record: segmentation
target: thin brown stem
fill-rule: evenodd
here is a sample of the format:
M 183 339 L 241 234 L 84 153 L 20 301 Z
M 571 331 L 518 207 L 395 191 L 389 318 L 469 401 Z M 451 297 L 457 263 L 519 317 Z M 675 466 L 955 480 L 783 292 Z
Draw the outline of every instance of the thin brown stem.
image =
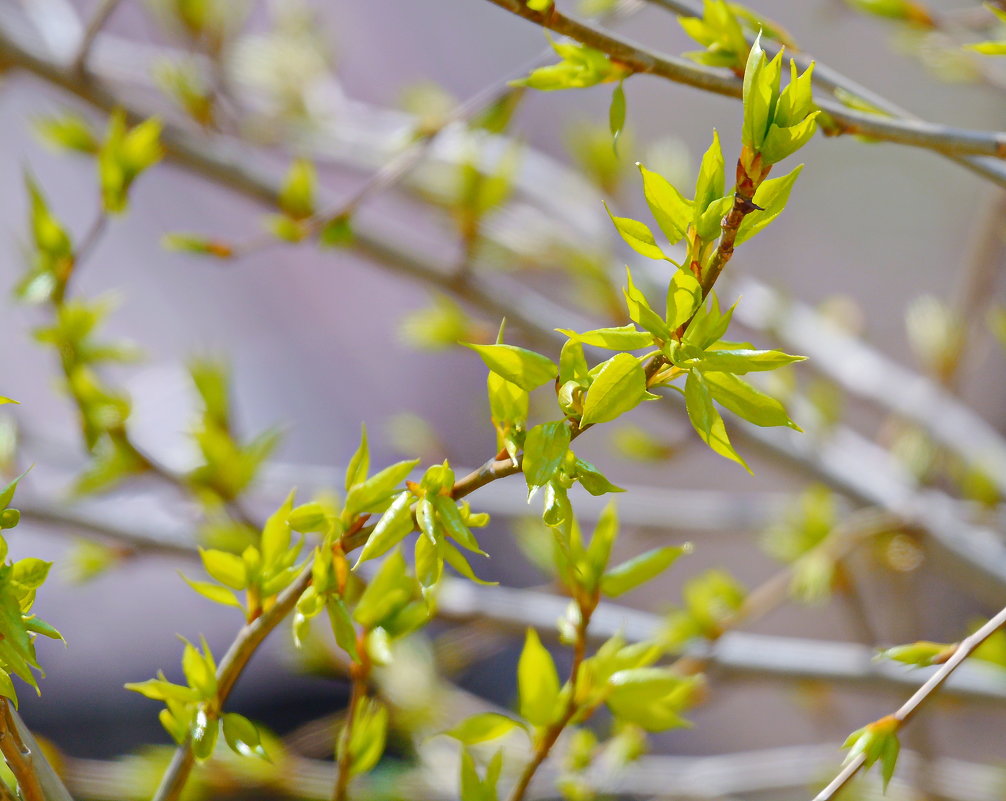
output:
M 86 78 L 87 74 L 87 63 L 92 51 L 95 40 L 100 33 L 111 16 L 120 4 L 122 0 L 101 0 L 100 4 L 94 13 L 88 21 L 75 57 L 72 63 L 72 70 L 79 75 Z
M 896 722 L 899 729 L 910 721 L 922 707 L 940 688 L 960 665 L 983 643 L 997 631 L 1006 625 L 1006 608 L 1003 608 L 984 625 L 971 635 L 960 642 L 953 655 L 890 717 Z M 863 753 L 848 762 L 829 784 L 815 797 L 813 801 L 829 801 L 864 767 L 866 758 Z
M 216 710 L 221 710 L 232 689 L 255 652 L 271 631 L 277 627 L 294 608 L 300 597 L 311 583 L 312 574 L 310 565 L 277 597 L 274 604 L 260 616 L 243 627 L 218 665 L 217 674 L 218 689 L 213 705 Z M 178 799 L 194 765 L 194 757 L 190 743 L 187 741 L 177 748 L 154 796 L 152 801 L 174 801 Z
M 347 801 L 349 783 L 352 773 L 352 760 L 351 743 L 359 707 L 367 692 L 370 666 L 361 640 L 360 654 L 363 662 L 352 666 L 350 670 L 352 679 L 351 694 L 340 739 L 339 751 L 337 763 L 337 777 L 333 792 L 333 801 Z
M 18 783 L 23 801 L 73 801 L 59 776 L 46 759 L 34 738 L 14 709 L 10 700 L 3 697 L 0 701 L 0 752 Z
M 570 694 L 567 706 L 560 718 L 547 728 L 539 741 L 531 758 L 523 770 L 509 797 L 509 801 L 522 801 L 537 771 L 548 757 L 562 733 L 580 710 L 577 693 L 580 668 L 586 658 L 587 632 L 591 616 L 596 605 L 596 598 L 592 605 L 580 603 L 580 620 L 577 627 L 573 659 L 570 671 Z

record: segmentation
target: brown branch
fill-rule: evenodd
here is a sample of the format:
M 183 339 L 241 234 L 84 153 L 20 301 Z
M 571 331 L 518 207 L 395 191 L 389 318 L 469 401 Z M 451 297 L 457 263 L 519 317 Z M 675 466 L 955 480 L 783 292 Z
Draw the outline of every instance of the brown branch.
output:
M 935 694 L 951 675 L 981 644 L 1006 624 L 1006 608 L 1003 608 L 983 626 L 960 643 L 954 653 L 891 717 L 896 722 L 898 730 L 910 721 L 927 701 Z M 848 763 L 822 791 L 815 797 L 813 801 L 830 801 L 864 766 L 866 759 L 865 754 L 860 754 Z
M 0 752 L 17 781 L 24 801 L 73 801 L 58 775 L 45 758 L 37 743 L 14 709 L 9 699 L 3 697 L 0 701 Z
M 703 67 L 684 59 L 657 52 L 623 38 L 614 36 L 561 13 L 553 7 L 548 12 L 537 12 L 527 7 L 522 0 L 488 0 L 496 5 L 535 24 L 574 39 L 609 56 L 612 60 L 637 73 L 647 73 L 709 92 L 737 98 L 742 97 L 742 81 L 728 71 Z M 950 156 L 981 155 L 1003 159 L 1006 155 L 1006 134 L 956 128 L 903 117 L 887 117 L 853 110 L 829 98 L 817 98 L 817 106 L 831 116 L 843 133 L 860 135 L 910 146 L 928 149 Z M 1001 185 L 1006 186 L 1006 172 L 1001 165 L 989 171 L 981 162 L 970 162 L 969 168 L 979 170 Z
M 218 710 L 222 709 L 226 700 L 238 679 L 257 649 L 272 630 L 276 628 L 293 609 L 300 597 L 311 583 L 312 573 L 310 565 L 276 599 L 274 605 L 263 614 L 242 628 L 219 664 L 217 671 L 217 682 L 218 688 L 214 706 Z M 187 741 L 177 748 L 154 796 L 153 801 L 173 801 L 179 797 L 194 765 L 194 757 L 190 743 Z
M 525 766 L 509 797 L 509 801 L 522 801 L 538 770 L 548 757 L 563 731 L 581 710 L 577 697 L 580 668 L 586 656 L 588 629 L 593 612 L 598 599 L 594 599 L 593 604 L 580 602 L 579 606 L 580 610 L 580 619 L 577 625 L 573 659 L 570 670 L 570 694 L 566 708 L 560 718 L 548 726 L 536 746 L 532 757 Z

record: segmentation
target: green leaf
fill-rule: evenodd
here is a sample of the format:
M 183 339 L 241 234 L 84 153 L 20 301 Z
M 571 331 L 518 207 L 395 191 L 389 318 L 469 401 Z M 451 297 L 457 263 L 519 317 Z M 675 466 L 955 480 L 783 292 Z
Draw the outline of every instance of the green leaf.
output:
M 325 606 L 337 645 L 355 662 L 360 662 L 360 657 L 357 645 L 357 634 L 345 602 L 340 598 L 330 595 L 325 602 Z
M 761 183 L 754 195 L 753 203 L 763 209 L 763 211 L 755 211 L 745 216 L 740 226 L 734 244 L 739 245 L 752 238 L 776 219 L 786 206 L 792 188 L 804 165 L 800 164 L 787 175 L 767 180 Z
M 657 244 L 653 235 L 649 228 L 643 223 L 630 218 L 617 217 L 613 215 L 605 202 L 605 208 L 618 232 L 628 245 L 635 251 L 648 258 L 662 260 L 666 258 L 663 252 Z
M 757 389 L 735 375 L 723 372 L 709 372 L 702 375 L 714 400 L 738 416 L 756 425 L 764 427 L 786 426 L 798 431 L 803 430 L 790 419 L 782 403 Z
M 263 528 L 260 547 L 261 551 L 263 566 L 267 569 L 281 564 L 291 545 L 291 530 L 288 519 L 293 506 L 295 491 L 292 490 L 282 505 L 267 520 Z
M 10 575 L 11 580 L 27 588 L 34 589 L 43 584 L 53 563 L 36 558 L 30 557 L 12 563 Z
M 683 338 L 683 342 L 693 345 L 703 350 L 710 347 L 724 335 L 728 328 L 734 309 L 733 305 L 726 313 L 721 313 L 718 298 L 715 291 L 710 291 L 708 297 L 709 303 L 700 305 L 687 329 Z
M 601 590 L 604 595 L 611 597 L 617 597 L 651 580 L 673 564 L 683 554 L 690 553 L 692 549 L 690 545 L 683 546 L 667 546 L 651 550 L 613 568 L 602 575 Z
M 199 709 L 195 714 L 195 718 L 192 723 L 192 728 L 189 732 L 189 741 L 192 746 L 192 753 L 199 762 L 209 759 L 213 754 L 213 750 L 216 746 L 216 739 L 220 732 L 220 723 L 215 717 L 211 717 L 207 714 L 205 709 Z
M 598 329 L 585 332 L 581 334 L 568 329 L 554 329 L 575 342 L 613 350 L 626 351 L 642 349 L 653 345 L 653 337 L 649 332 L 639 331 L 632 323 L 624 326 Z
M 789 127 L 780 127 L 773 123 L 765 137 L 760 151 L 764 164 L 774 164 L 781 161 L 798 150 L 811 139 L 816 131 L 816 119 L 820 112 L 816 111 L 810 114 L 801 122 Z
M 46 117 L 36 120 L 34 124 L 35 130 L 43 140 L 58 148 L 92 155 L 98 152 L 99 146 L 99 141 L 91 125 L 83 116 L 70 112 L 64 112 L 60 115 Z
M 0 510 L 8 508 L 14 496 L 18 484 L 27 474 L 31 468 L 28 468 L 8 483 L 0 492 Z
M 219 550 L 210 550 L 199 548 L 200 554 L 206 572 L 217 581 L 235 590 L 245 590 L 248 585 L 248 577 L 245 563 L 243 559 L 235 554 Z
M 582 586 L 591 592 L 596 590 L 602 575 L 607 568 L 611 553 L 619 532 L 617 511 L 616 504 L 612 501 L 607 504 L 600 515 L 585 554 L 586 564 L 588 570 L 584 571 Z
M 609 128 L 612 135 L 612 143 L 616 153 L 618 142 L 625 124 L 626 112 L 626 103 L 623 84 L 620 80 L 613 91 L 609 111 Z M 550 4 L 552 0 L 546 0 Z
M 225 606 L 229 606 L 244 610 L 243 606 L 231 590 L 214 583 L 191 580 L 183 574 L 180 574 L 184 581 L 196 592 L 214 602 Z
M 542 644 L 535 630 L 528 627 L 524 646 L 518 664 L 518 686 L 519 708 L 521 716 L 533 725 L 542 726 L 549 724 L 555 715 L 560 686 L 558 674 L 552 657 Z
M 587 380 L 589 369 L 581 343 L 570 339 L 563 345 L 560 356 L 559 371 L 559 381 L 560 385 L 570 381 L 583 382 Z M 1006 333 L 1006 310 L 1002 315 L 1003 323 L 1001 327 Z M 1004 334 L 1003 340 L 1006 341 L 1006 334 Z
M 666 341 L 671 339 L 671 332 L 663 318 L 652 309 L 642 292 L 634 284 L 630 269 L 626 267 L 627 284 L 623 292 L 626 302 L 630 319 L 638 324 L 657 338 Z
M 384 751 L 387 731 L 388 715 L 387 707 L 379 701 L 368 697 L 359 705 L 349 745 L 350 758 L 350 774 L 355 776 L 370 771 L 379 761 Z
M 660 731 L 691 725 L 680 714 L 690 703 L 695 677 L 686 678 L 677 675 L 667 668 L 640 667 L 616 671 L 609 680 L 610 691 L 605 701 L 616 718 L 636 724 L 649 731 Z
M 432 545 L 436 545 L 439 539 L 441 539 L 434 505 L 429 497 L 422 497 L 416 502 L 415 514 L 418 527 L 420 531 Z
M 643 179 L 644 196 L 655 220 L 671 244 L 675 244 L 684 237 L 693 218 L 692 202 L 684 198 L 667 179 L 655 172 L 648 170 L 641 164 L 637 163 Z
M 694 365 L 704 372 L 723 372 L 735 374 L 744 374 L 757 371 L 770 371 L 806 359 L 806 357 L 788 354 L 780 351 L 737 349 L 735 350 L 706 350 Z
M 254 756 L 269 762 L 269 758 L 261 743 L 261 736 L 256 725 L 240 714 L 232 713 L 224 713 L 222 717 L 222 728 L 225 739 L 232 751 L 240 756 L 249 757 Z
M 499 582 L 483 580 L 477 577 L 464 555 L 449 542 L 443 542 L 440 553 L 443 560 L 447 562 L 450 566 L 462 576 L 477 584 L 485 586 L 495 586 Z
M 124 688 L 138 693 L 152 700 L 161 701 L 175 700 L 184 703 L 188 703 L 198 701 L 200 697 L 198 693 L 190 687 L 169 682 L 163 678 L 163 674 L 159 674 L 159 678 L 135 683 L 125 683 Z
M 412 494 L 406 490 L 397 495 L 388 509 L 384 513 L 367 540 L 353 569 L 363 562 L 381 556 L 394 547 L 412 531 L 414 527 L 411 510 Z
M 370 461 L 366 427 L 364 423 L 361 428 L 361 439 L 360 444 L 351 459 L 346 471 L 345 482 L 345 488 L 348 492 L 354 485 L 365 482 L 369 468 Z
M 533 351 L 511 345 L 502 344 L 482 345 L 461 343 L 477 352 L 490 370 L 528 392 L 555 378 L 558 374 L 558 368 L 550 359 Z
M 204 645 L 204 652 L 200 653 L 198 649 L 190 643 L 186 642 L 182 658 L 183 671 L 188 685 L 199 693 L 201 698 L 206 699 L 213 698 L 217 690 L 216 667 L 208 648 Z
M 710 202 L 706 209 L 696 220 L 696 232 L 699 238 L 707 242 L 716 240 L 721 235 L 723 218 L 729 213 L 735 202 L 735 197 L 731 194 L 716 199 Z
M 570 445 L 570 430 L 564 419 L 538 425 L 529 430 L 525 439 L 523 459 L 523 470 L 530 495 L 551 480 L 562 464 Z
M 995 56 L 1006 55 L 1006 41 L 987 41 L 964 45 L 965 48 L 986 55 L 991 55 Z
M 781 127 L 793 126 L 802 121 L 815 110 L 813 96 L 813 77 L 814 63 L 812 62 L 802 75 L 798 75 L 795 61 L 791 60 L 790 65 L 791 78 L 789 84 L 782 92 L 777 103 L 773 123 Z
M 684 270 L 677 270 L 669 283 L 666 300 L 666 319 L 668 328 L 675 330 L 689 320 L 698 308 L 702 301 L 702 292 L 701 285 L 691 272 Z
M 0 669 L 0 695 L 11 700 L 16 710 L 19 706 L 17 695 L 11 677 L 5 670 Z
M 169 233 L 162 236 L 161 245 L 165 250 L 188 253 L 197 255 L 210 256 L 221 259 L 231 259 L 234 255 L 233 247 L 225 242 L 197 235 L 181 233 Z
M 298 220 L 310 217 L 314 211 L 316 184 L 316 176 L 313 164 L 305 159 L 297 159 L 291 166 L 279 195 L 278 202 L 280 209 L 291 218 Z
M 714 201 L 724 196 L 725 179 L 724 172 L 724 160 L 720 143 L 718 132 L 714 130 L 712 143 L 705 153 L 701 162 L 696 185 L 693 213 L 693 218 L 697 219 L 708 207 Z
M 645 401 L 658 398 L 647 391 L 645 371 L 637 359 L 629 354 L 620 353 L 603 363 L 584 399 L 581 426 L 611 421 Z
M 721 417 L 714 407 L 710 393 L 701 375 L 695 371 L 688 373 L 685 389 L 686 411 L 693 426 L 703 441 L 716 453 L 739 464 L 751 473 L 750 469 L 731 444 Z
M 576 478 L 587 492 L 594 496 L 598 496 L 613 492 L 621 492 L 625 491 L 611 482 L 591 463 L 578 457 L 575 461 Z
M 363 513 L 382 511 L 386 504 L 399 487 L 420 461 L 416 459 L 398 462 L 378 472 L 362 483 L 354 485 L 347 494 L 343 514 L 354 517 Z
M 415 579 L 408 577 L 406 563 L 400 550 L 396 550 L 383 560 L 377 572 L 364 591 L 353 612 L 353 619 L 363 627 L 371 629 L 383 624 L 384 620 L 392 617 L 412 600 L 417 590 Z
M 522 728 L 523 724 L 519 721 L 504 715 L 493 712 L 486 712 L 469 717 L 451 729 L 442 733 L 454 738 L 466 745 L 473 745 L 493 740 L 503 736 L 516 728 Z
M 449 495 L 436 495 L 432 500 L 439 521 L 450 536 L 460 545 L 466 549 L 484 556 L 488 556 L 480 547 L 465 521 L 455 501 Z
M 759 34 L 750 50 L 744 74 L 743 89 L 744 116 L 742 130 L 742 144 L 751 151 L 759 152 L 772 121 L 779 92 L 779 82 L 781 74 L 781 51 L 770 63 L 761 47 Z
M 435 540 L 427 536 L 417 538 L 414 551 L 416 577 L 423 588 L 434 587 L 440 580 L 442 576 L 444 560 L 443 551 L 443 540 L 434 534 Z M 423 505 L 421 501 L 418 507 L 421 511 Z M 423 526 L 421 516 L 419 526 Z
M 960 643 L 940 643 L 928 641 L 918 641 L 910 644 L 897 646 L 878 652 L 874 659 L 889 659 L 918 667 L 925 667 L 946 662 L 958 649 Z

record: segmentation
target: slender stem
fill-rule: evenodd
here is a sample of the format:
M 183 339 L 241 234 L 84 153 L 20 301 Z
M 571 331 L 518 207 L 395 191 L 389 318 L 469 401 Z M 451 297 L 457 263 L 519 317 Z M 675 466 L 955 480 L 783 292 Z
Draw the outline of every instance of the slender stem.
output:
M 985 624 L 970 636 L 961 641 L 954 653 L 891 717 L 897 722 L 899 728 L 908 723 L 928 700 L 933 696 L 959 666 L 986 640 L 1006 624 L 1006 608 L 1003 608 Z M 864 766 L 866 758 L 863 753 L 845 765 L 830 783 L 815 797 L 813 801 L 830 801 Z
M 713 93 L 739 98 L 742 94 L 742 81 L 729 71 L 700 66 L 680 58 L 653 51 L 627 39 L 615 36 L 557 11 L 554 6 L 544 12 L 533 11 L 521 0 L 488 0 L 496 5 L 537 25 L 567 36 L 607 55 L 614 61 L 637 73 L 647 73 Z M 934 150 L 943 153 L 984 155 L 999 158 L 1006 158 L 1006 134 L 955 128 L 908 119 L 888 117 L 853 110 L 832 99 L 818 98 L 816 102 L 819 108 L 827 112 L 838 125 L 842 133 L 862 135 L 881 140 Z
M 547 758 L 564 730 L 580 710 L 577 698 L 577 692 L 580 669 L 586 656 L 587 638 L 587 631 L 593 611 L 596 606 L 596 598 L 591 605 L 580 604 L 580 621 L 577 627 L 573 659 L 570 671 L 570 694 L 567 706 L 560 718 L 547 728 L 539 741 L 531 758 L 523 770 L 510 796 L 508 801 L 522 801 L 537 771 Z
M 72 70 L 84 78 L 87 74 L 87 65 L 95 40 L 108 20 L 120 4 L 122 0 L 101 0 L 100 4 L 88 22 L 83 35 L 76 55 L 72 63 Z
M 311 583 L 312 573 L 310 565 L 277 597 L 274 605 L 257 618 L 243 627 L 218 665 L 217 676 L 218 691 L 213 705 L 217 710 L 222 709 L 226 700 L 238 679 L 257 649 L 272 630 L 276 628 L 293 609 L 300 597 Z M 193 767 L 194 757 L 190 742 L 186 741 L 177 748 L 154 796 L 152 801 L 173 801 L 179 797 Z
M 836 527 L 827 538 L 812 551 L 801 558 L 807 558 L 822 555 L 837 562 L 844 558 L 864 539 L 903 525 L 896 517 L 882 510 L 865 509 L 851 515 Z M 715 642 L 728 632 L 738 628 L 744 623 L 762 617 L 778 607 L 789 597 L 793 574 L 793 565 L 789 565 L 759 585 L 746 596 L 739 609 L 720 623 L 718 629 L 710 639 Z M 711 661 L 710 655 L 698 656 L 685 655 L 676 660 L 672 666 L 679 674 L 692 675 L 702 672 Z
M 333 801 L 347 801 L 349 783 L 352 773 L 352 761 L 351 742 L 360 704 L 366 696 L 371 665 L 366 653 L 364 633 L 358 643 L 358 651 L 362 662 L 353 664 L 350 669 L 352 680 L 351 694 L 341 735 L 337 765 L 337 777 L 333 792 Z

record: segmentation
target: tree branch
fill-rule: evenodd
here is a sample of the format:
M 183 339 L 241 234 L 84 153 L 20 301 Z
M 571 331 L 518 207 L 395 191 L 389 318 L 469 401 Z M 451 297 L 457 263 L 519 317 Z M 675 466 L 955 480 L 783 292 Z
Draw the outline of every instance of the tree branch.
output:
M 312 576 L 310 565 L 277 597 L 273 606 L 260 616 L 243 627 L 218 665 L 216 707 L 221 709 L 239 677 L 259 646 L 273 629 L 293 610 L 299 598 L 310 584 Z M 194 757 L 190 743 L 187 741 L 177 748 L 154 796 L 152 801 L 173 801 L 179 797 L 194 765 Z
M 14 776 L 21 791 L 24 801 L 72 801 L 71 796 L 54 770 L 45 758 L 37 743 L 14 709 L 10 700 L 6 698 L 0 698 L 0 752 Z
M 742 96 L 742 81 L 727 71 L 700 66 L 684 59 L 659 53 L 623 38 L 614 36 L 557 11 L 554 6 L 544 13 L 529 9 L 521 0 L 488 0 L 496 5 L 535 24 L 574 39 L 609 56 L 613 60 L 637 73 L 647 73 L 710 92 L 736 98 Z M 944 155 L 982 155 L 1001 159 L 1006 157 L 1006 134 L 963 129 L 905 118 L 887 117 L 853 110 L 832 99 L 817 98 L 817 106 L 827 112 L 841 128 L 842 133 L 859 135 L 935 151 Z M 1006 187 L 1006 171 L 999 169 L 985 176 Z M 979 163 L 967 166 L 985 172 L 985 166 Z
M 899 729 L 916 715 L 921 707 L 936 693 L 958 667 L 987 639 L 1006 624 L 1006 608 L 1003 608 L 984 625 L 971 635 L 961 641 L 951 657 L 891 716 L 896 723 Z M 813 801 L 830 801 L 864 766 L 866 759 L 865 754 L 860 754 L 846 764 L 830 783 L 815 797 Z

